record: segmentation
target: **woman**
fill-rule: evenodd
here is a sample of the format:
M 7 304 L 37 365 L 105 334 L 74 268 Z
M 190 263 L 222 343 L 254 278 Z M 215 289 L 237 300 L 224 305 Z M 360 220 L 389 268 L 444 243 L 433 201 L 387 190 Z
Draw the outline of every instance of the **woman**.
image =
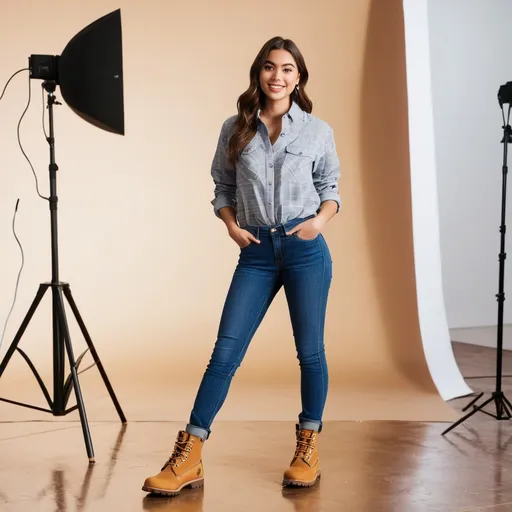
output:
M 312 104 L 304 89 L 309 77 L 302 54 L 292 41 L 277 37 L 265 43 L 250 69 L 250 87 L 238 99 L 238 115 L 230 117 L 223 123 L 212 167 L 212 175 L 215 185 L 214 212 L 225 224 L 229 235 L 240 247 L 240 256 L 225 303 L 214 350 L 198 391 L 190 418 L 185 430 L 178 433 L 173 453 L 158 475 L 146 479 L 142 490 L 168 495 L 178 494 L 185 487 L 203 486 L 202 444 L 209 437 L 211 424 L 225 400 L 232 377 L 242 360 L 249 344 L 277 292 L 284 286 L 290 314 L 301 372 L 302 410 L 296 430 L 296 450 L 290 466 L 284 473 L 283 485 L 312 486 L 320 475 L 317 437 L 322 428 L 322 416 L 327 393 L 328 379 L 323 337 L 328 292 L 332 276 L 332 263 L 329 250 L 321 232 L 328 221 L 340 210 L 338 183 L 340 171 L 332 129 L 326 123 L 311 115 Z

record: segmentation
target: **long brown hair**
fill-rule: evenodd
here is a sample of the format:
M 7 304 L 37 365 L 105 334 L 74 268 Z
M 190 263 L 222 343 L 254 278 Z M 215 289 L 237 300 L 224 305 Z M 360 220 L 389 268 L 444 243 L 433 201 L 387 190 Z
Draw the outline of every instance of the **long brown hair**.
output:
M 250 84 L 247 90 L 239 96 L 237 103 L 238 113 L 235 125 L 235 130 L 228 144 L 228 159 L 234 166 L 237 161 L 242 150 L 256 134 L 257 126 L 257 117 L 258 109 L 264 108 L 266 96 L 260 86 L 259 74 L 272 50 L 283 49 L 291 53 L 298 67 L 298 72 L 300 73 L 299 90 L 295 88 L 291 96 L 291 101 L 295 101 L 301 109 L 309 113 L 312 113 L 312 102 L 305 92 L 305 87 L 308 81 L 309 75 L 303 56 L 296 45 L 292 40 L 275 37 L 265 43 L 256 57 L 250 69 Z

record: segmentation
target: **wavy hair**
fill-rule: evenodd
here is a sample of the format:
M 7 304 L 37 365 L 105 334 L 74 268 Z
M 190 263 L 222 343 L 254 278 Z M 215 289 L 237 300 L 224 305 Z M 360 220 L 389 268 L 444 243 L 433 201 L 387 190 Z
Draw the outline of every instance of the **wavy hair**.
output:
M 305 92 L 305 87 L 308 81 L 309 75 L 304 58 L 297 46 L 292 40 L 275 37 L 265 43 L 256 57 L 250 69 L 250 84 L 247 90 L 240 95 L 237 102 L 238 115 L 236 119 L 234 132 L 228 143 L 228 158 L 231 164 L 235 165 L 243 148 L 249 143 L 256 133 L 257 127 L 257 117 L 258 109 L 262 109 L 265 105 L 266 97 L 260 86 L 260 72 L 268 58 L 269 53 L 273 50 L 284 49 L 292 55 L 297 65 L 300 74 L 299 85 L 299 91 L 295 88 L 291 96 L 291 101 L 295 101 L 301 109 L 309 113 L 312 113 L 312 102 Z

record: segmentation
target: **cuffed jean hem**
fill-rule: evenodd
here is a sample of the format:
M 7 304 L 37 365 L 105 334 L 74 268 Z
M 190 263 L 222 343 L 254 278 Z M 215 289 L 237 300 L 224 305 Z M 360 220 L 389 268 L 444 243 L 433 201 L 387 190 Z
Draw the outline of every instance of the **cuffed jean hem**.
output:
M 318 421 L 306 420 L 300 420 L 299 424 L 299 428 L 305 430 L 312 430 L 317 432 L 321 432 L 322 430 L 322 422 Z
M 206 429 L 189 424 L 187 424 L 186 428 L 186 432 L 199 438 L 204 441 L 209 438 L 210 432 L 210 431 Z

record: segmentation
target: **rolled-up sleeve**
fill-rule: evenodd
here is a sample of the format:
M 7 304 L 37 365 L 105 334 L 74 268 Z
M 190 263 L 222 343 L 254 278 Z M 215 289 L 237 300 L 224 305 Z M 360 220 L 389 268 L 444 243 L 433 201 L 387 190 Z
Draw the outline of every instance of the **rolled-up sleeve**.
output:
M 330 200 L 336 201 L 338 205 L 337 213 L 341 207 L 341 200 L 338 182 L 340 175 L 340 164 L 336 149 L 333 130 L 330 128 L 327 135 L 324 152 L 317 161 L 313 174 L 313 181 L 317 192 L 320 198 L 321 203 Z
M 236 177 L 235 170 L 228 159 L 228 120 L 223 124 L 217 145 L 211 168 L 211 174 L 215 185 L 214 192 L 214 198 L 211 202 L 214 208 L 215 215 L 220 218 L 219 211 L 222 208 L 228 206 L 233 207 L 236 213 L 237 200 L 236 197 Z

